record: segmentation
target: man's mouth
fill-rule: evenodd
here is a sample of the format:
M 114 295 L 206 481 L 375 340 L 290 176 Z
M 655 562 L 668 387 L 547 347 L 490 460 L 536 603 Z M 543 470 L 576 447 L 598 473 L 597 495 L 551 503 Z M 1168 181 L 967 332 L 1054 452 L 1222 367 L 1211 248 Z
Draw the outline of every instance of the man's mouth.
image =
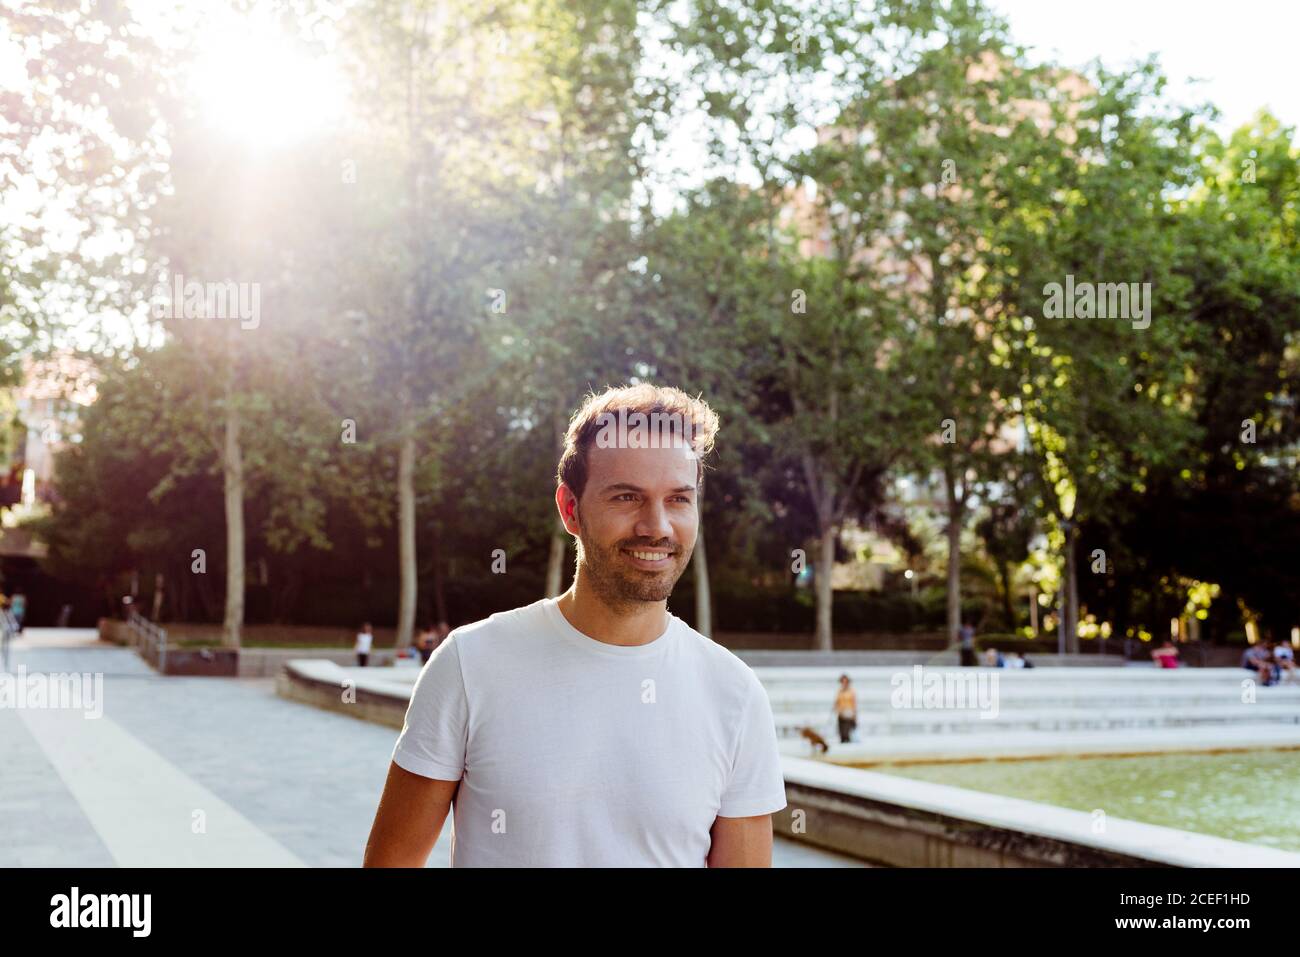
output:
M 639 566 L 648 568 L 663 567 L 668 565 L 673 552 L 653 549 L 623 549 L 625 553 L 632 557 Z

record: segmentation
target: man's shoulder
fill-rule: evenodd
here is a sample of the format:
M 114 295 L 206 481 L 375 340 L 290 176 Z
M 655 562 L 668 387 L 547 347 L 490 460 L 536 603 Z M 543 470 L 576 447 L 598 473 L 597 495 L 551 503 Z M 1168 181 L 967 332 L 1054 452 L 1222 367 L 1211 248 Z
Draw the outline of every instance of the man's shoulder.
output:
M 469 650 L 479 653 L 489 652 L 500 646 L 502 640 L 534 632 L 545 624 L 543 604 L 546 599 L 540 599 L 532 604 L 494 613 L 485 618 L 456 627 L 448 635 L 443 644 L 451 644 L 462 652 Z
M 693 628 L 678 618 L 682 636 L 682 642 L 688 654 L 694 655 L 708 669 L 711 681 L 735 685 L 740 692 L 747 692 L 755 687 L 761 687 L 761 682 L 750 666 L 732 651 Z

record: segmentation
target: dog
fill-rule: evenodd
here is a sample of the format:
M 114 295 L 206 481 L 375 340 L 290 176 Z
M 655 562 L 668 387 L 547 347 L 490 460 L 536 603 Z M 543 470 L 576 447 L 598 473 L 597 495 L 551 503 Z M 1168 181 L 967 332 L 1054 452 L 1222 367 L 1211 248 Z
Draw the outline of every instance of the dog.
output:
M 800 736 L 809 741 L 814 748 L 818 750 L 820 754 L 824 754 L 830 749 L 824 738 L 811 728 L 805 727 L 799 730 Z

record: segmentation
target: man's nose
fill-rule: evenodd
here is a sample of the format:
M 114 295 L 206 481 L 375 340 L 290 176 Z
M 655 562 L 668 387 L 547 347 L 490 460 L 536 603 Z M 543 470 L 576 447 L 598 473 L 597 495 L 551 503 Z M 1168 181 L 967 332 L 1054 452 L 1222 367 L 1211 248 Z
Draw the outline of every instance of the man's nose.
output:
M 640 511 L 635 528 L 635 534 L 639 537 L 657 541 L 670 537 L 672 530 L 665 507 L 661 502 L 649 501 Z

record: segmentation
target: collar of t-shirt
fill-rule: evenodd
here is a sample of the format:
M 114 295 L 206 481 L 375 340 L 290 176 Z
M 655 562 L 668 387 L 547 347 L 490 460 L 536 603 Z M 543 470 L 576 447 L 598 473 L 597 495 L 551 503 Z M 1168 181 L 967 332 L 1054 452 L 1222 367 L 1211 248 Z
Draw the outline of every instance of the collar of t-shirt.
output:
M 653 641 L 639 645 L 615 645 L 592 638 L 572 626 L 558 607 L 558 599 L 544 599 L 543 612 L 557 635 L 567 642 L 591 653 L 623 658 L 639 658 L 661 654 L 675 640 L 677 619 L 670 611 L 665 630 Z

